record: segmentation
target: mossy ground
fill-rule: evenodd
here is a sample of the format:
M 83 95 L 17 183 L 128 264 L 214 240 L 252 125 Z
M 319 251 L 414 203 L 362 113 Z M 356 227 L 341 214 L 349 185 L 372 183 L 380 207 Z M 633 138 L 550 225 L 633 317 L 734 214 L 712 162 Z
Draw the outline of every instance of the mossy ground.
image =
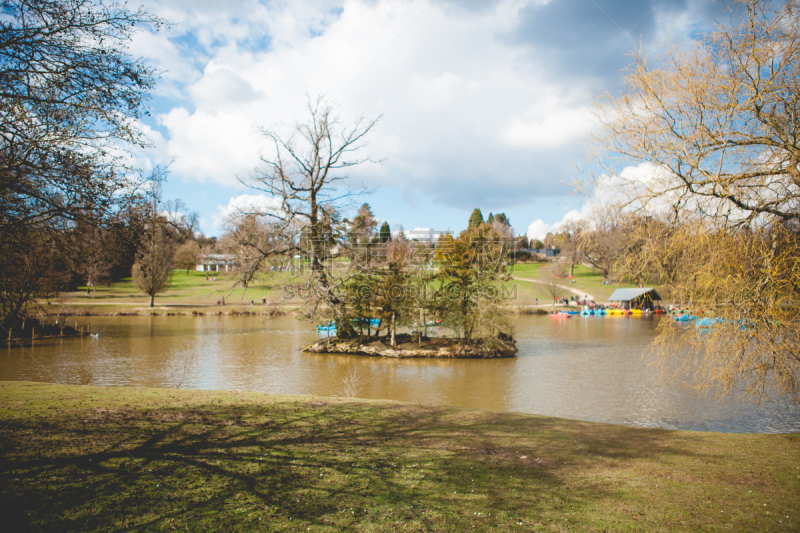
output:
M 5 531 L 179 530 L 202 531 L 590 531 L 797 531 L 800 526 L 800 435 L 715 434 L 626 427 L 517 414 L 371 401 L 278 396 L 253 393 L 86 387 L 0 382 L 0 493 Z

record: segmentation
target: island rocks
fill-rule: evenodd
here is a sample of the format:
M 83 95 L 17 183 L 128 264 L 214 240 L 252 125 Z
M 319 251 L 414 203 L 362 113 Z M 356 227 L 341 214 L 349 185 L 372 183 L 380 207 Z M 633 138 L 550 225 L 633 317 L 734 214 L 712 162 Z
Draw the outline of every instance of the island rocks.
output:
M 323 339 L 303 348 L 303 351 L 315 353 L 328 353 L 353 354 L 379 357 L 398 358 L 489 358 L 514 357 L 518 350 L 512 337 L 508 335 L 502 335 L 489 345 L 478 343 L 469 343 L 463 339 L 439 338 L 423 339 L 421 343 L 407 334 L 401 334 L 396 336 L 396 347 L 392 348 L 387 337 L 340 339 L 333 337 Z

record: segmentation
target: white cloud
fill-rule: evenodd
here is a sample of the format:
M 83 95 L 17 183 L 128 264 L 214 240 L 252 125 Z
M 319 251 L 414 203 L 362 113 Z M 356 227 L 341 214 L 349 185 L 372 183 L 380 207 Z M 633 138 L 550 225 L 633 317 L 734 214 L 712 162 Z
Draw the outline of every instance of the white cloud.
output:
M 278 198 L 270 197 L 262 194 L 256 195 L 243 194 L 230 199 L 225 206 L 219 206 L 217 218 L 217 224 L 220 225 L 228 221 L 235 220 L 237 217 L 252 214 L 275 214 L 281 212 L 281 202 Z
M 652 35 L 683 40 L 699 19 L 693 15 L 705 1 L 649 0 L 634 7 L 622 0 L 603 4 L 609 15 L 587 1 L 577 7 L 547 0 L 502 0 L 487 3 L 419 0 L 306 0 L 302 2 L 251 0 L 197 3 L 193 0 L 144 0 L 144 8 L 176 23 L 159 33 L 140 33 L 131 45 L 131 53 L 166 71 L 155 91 L 156 120 L 165 138 L 158 140 L 159 149 L 151 154 L 153 164 L 174 161 L 172 174 L 186 182 L 212 182 L 241 189 L 236 177 L 250 174 L 266 147 L 258 126 L 284 130 L 306 117 L 305 96 L 324 93 L 338 101 L 347 120 L 362 114 L 368 117 L 385 115 L 369 138 L 368 154 L 386 162 L 349 169 L 353 178 L 375 188 L 391 184 L 399 190 L 398 199 L 424 198 L 424 204 L 449 211 L 468 209 L 475 205 L 494 212 L 526 208 L 535 198 L 565 196 L 571 192 L 575 163 L 582 155 L 582 141 L 593 124 L 589 109 L 591 95 L 619 83 L 624 54 L 636 43 L 620 34 L 622 27 L 647 43 Z
M 536 162 L 552 155 L 552 149 L 581 150 L 575 143 L 585 135 L 589 124 L 580 96 L 588 94 L 588 87 L 576 87 L 568 100 L 556 78 L 550 79 L 529 65 L 520 65 L 519 45 L 498 38 L 498 34 L 513 26 L 517 2 L 502 2 L 480 13 L 462 12 L 420 0 L 411 2 L 384 0 L 373 2 L 346 1 L 340 13 L 295 2 L 258 6 L 250 17 L 259 24 L 246 24 L 238 19 L 231 29 L 230 15 L 201 13 L 190 23 L 210 46 L 201 75 L 187 76 L 186 94 L 192 102 L 157 117 L 168 133 L 167 154 L 176 160 L 173 170 L 191 180 L 211 180 L 234 185 L 236 175 L 246 173 L 257 164 L 259 150 L 265 147 L 254 126 L 290 125 L 304 116 L 305 95 L 325 93 L 338 99 L 347 115 L 385 116 L 371 137 L 369 153 L 386 160 L 381 169 L 354 168 L 352 174 L 377 186 L 391 184 L 413 190 L 423 189 L 440 203 L 455 205 L 464 193 L 474 199 L 494 195 L 520 204 L 534 195 L 568 191 L 569 186 L 542 170 Z M 256 49 L 249 43 L 265 32 L 271 40 L 268 49 Z M 566 158 L 554 164 L 560 173 L 569 172 L 573 163 Z M 213 48 L 214 38 L 223 43 Z M 212 20 L 220 27 L 208 28 Z
M 538 219 L 530 224 L 527 230 L 526 236 L 530 239 L 543 240 L 550 231 L 551 226 L 540 219 Z
M 576 210 L 571 210 L 566 213 L 561 220 L 553 224 L 548 224 L 540 219 L 538 219 L 530 224 L 526 233 L 528 239 L 533 239 L 542 240 L 546 237 L 547 233 L 556 233 L 562 230 L 564 226 L 571 222 L 576 222 L 585 219 L 587 215 L 587 208 L 585 204 L 580 211 Z

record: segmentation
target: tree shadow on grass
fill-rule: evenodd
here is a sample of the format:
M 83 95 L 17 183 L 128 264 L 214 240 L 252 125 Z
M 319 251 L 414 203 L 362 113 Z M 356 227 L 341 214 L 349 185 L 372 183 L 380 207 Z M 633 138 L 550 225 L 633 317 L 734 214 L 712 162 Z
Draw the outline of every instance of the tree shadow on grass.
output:
M 79 419 L 54 419 L 10 423 L 1 446 L 0 492 L 9 529 L 30 531 L 161 529 L 303 529 L 339 531 L 393 531 L 405 524 L 420 530 L 504 530 L 520 517 L 550 516 L 566 506 L 582 508 L 619 495 L 618 486 L 597 482 L 578 491 L 569 486 L 576 473 L 591 466 L 661 454 L 692 456 L 691 436 L 685 434 L 680 445 L 665 446 L 668 431 L 609 426 L 511 414 L 484 413 L 420 406 L 318 401 L 239 405 L 200 404 L 179 409 L 82 411 Z

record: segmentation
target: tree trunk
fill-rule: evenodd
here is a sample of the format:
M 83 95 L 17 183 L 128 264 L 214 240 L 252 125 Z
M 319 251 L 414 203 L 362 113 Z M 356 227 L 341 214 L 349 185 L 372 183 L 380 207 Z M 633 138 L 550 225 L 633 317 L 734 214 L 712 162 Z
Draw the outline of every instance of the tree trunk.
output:
M 395 331 L 395 315 L 396 314 L 392 313 L 391 320 L 391 324 L 390 329 L 391 327 L 391 344 L 392 348 L 396 348 Z
M 423 310 L 421 307 L 419 310 L 420 326 L 418 329 L 418 343 L 421 348 L 421 342 L 423 334 L 424 317 Z
M 149 307 L 152 308 L 154 305 L 154 295 L 150 295 Z

